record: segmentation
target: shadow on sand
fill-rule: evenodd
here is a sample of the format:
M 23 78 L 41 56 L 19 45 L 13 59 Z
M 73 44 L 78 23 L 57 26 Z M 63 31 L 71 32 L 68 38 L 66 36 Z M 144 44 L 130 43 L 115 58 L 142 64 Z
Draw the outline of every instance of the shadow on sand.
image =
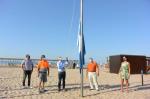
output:
M 108 84 L 99 86 L 100 90 L 101 91 L 97 91 L 93 94 L 85 94 L 84 97 L 95 96 L 103 93 L 107 93 L 111 92 L 120 91 L 120 85 L 106 85 Z M 149 90 L 150 88 L 150 84 L 145 84 L 144 86 L 138 85 L 129 87 L 129 92 L 144 90 Z M 66 87 L 66 92 L 69 91 L 73 91 L 80 90 L 80 84 L 67 84 Z M 57 87 L 57 85 L 51 85 L 53 86 L 49 86 L 45 87 L 47 88 L 47 90 L 45 93 L 41 93 L 44 94 L 59 93 Z M 23 97 L 27 96 L 40 95 L 38 92 L 34 94 L 32 93 L 33 94 L 23 95 L 12 96 L 4 97 L 0 97 L 0 98 L 4 99 L 5 98 L 12 98 Z M 84 84 L 84 89 L 89 89 L 89 85 L 88 84 Z M 32 89 L 36 89 L 39 90 L 37 89 L 39 88 L 35 87 Z M 16 90 L 24 90 L 22 89 L 13 89 Z

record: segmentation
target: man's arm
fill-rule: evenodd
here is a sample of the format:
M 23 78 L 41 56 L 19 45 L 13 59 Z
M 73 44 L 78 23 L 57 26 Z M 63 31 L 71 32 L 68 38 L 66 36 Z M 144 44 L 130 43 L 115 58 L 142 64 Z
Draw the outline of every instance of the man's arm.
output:
M 40 66 L 40 62 L 38 62 L 37 67 L 37 72 L 39 78 L 39 74 Z
M 86 78 L 88 78 L 88 67 L 87 65 L 86 74 Z
M 48 66 L 48 77 L 49 75 L 50 68 Z
M 99 65 L 97 63 L 97 74 L 99 77 Z
M 34 65 L 32 61 L 32 70 L 33 72 Z
M 37 68 L 37 74 L 39 78 L 39 68 Z
M 47 62 L 48 68 L 47 67 L 48 73 L 48 77 L 49 75 L 50 70 L 50 66 L 49 62 Z
M 59 62 L 57 62 L 56 66 L 57 64 L 57 68 L 59 68 Z
M 24 60 L 21 64 L 22 70 L 24 68 L 25 62 Z

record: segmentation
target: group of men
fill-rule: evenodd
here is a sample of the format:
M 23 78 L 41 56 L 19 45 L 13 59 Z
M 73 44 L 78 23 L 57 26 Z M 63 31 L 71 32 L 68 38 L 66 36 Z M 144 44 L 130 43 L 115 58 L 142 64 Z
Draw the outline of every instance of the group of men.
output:
M 41 55 L 41 59 L 39 61 L 37 65 L 37 70 L 39 81 L 39 93 L 41 93 L 45 91 L 45 83 L 47 82 L 47 78 L 49 75 L 50 69 L 50 65 L 48 61 L 45 56 L 46 55 Z M 90 90 L 94 90 L 93 82 L 94 82 L 95 88 L 98 92 L 99 91 L 97 79 L 97 76 L 99 76 L 99 67 L 97 63 L 91 58 L 88 60 L 90 60 L 89 64 L 87 66 L 86 75 L 89 79 L 90 85 Z M 57 64 L 58 72 L 58 91 L 62 91 L 60 90 L 66 91 L 65 87 L 65 83 L 66 75 L 65 67 L 69 65 L 68 62 L 68 60 L 62 60 L 61 56 L 60 58 L 59 56 Z M 31 75 L 33 71 L 34 65 L 31 59 L 30 60 L 30 55 L 27 54 L 25 60 L 24 59 L 21 65 L 23 70 L 23 88 L 25 88 L 25 82 L 27 75 L 28 77 L 28 87 L 31 88 L 33 88 L 30 85 L 31 79 Z M 61 87 L 61 81 L 62 83 L 62 90 Z

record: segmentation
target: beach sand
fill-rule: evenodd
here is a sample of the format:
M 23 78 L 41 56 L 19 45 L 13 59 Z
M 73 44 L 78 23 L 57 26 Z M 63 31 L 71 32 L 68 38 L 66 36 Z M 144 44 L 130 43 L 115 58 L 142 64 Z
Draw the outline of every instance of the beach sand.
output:
M 41 94 L 38 93 L 38 89 L 37 87 L 38 83 L 37 72 L 35 68 L 34 71 L 32 75 L 31 86 L 34 88 L 30 89 L 22 89 L 22 79 L 23 73 L 21 68 L 0 67 L 0 99 L 11 99 L 9 98 L 18 99 L 82 99 L 82 97 L 80 97 L 80 77 L 79 70 L 77 69 L 67 69 L 66 72 L 67 73 L 66 84 L 67 91 L 65 92 L 58 92 L 57 89 L 57 69 L 51 69 L 50 72 L 50 77 L 48 77 L 48 81 L 46 85 L 46 92 Z M 87 80 L 85 76 L 84 79 L 84 95 L 83 99 L 150 99 L 150 74 L 148 75 L 144 75 L 144 86 L 141 86 L 141 75 L 131 75 L 130 80 L 130 82 L 129 93 L 126 92 L 122 93 L 120 91 L 120 80 L 118 75 L 117 74 L 113 74 L 103 71 L 101 71 L 99 76 L 98 79 L 99 86 L 101 90 L 99 91 L 94 91 L 96 90 L 90 91 L 89 88 L 88 78 Z M 85 70 L 84 72 L 84 77 L 85 75 Z

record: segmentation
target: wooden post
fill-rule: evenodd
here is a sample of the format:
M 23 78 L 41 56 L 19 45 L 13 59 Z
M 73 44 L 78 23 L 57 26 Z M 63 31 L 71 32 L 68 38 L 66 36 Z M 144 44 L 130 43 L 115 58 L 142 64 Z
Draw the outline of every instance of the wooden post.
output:
M 143 70 L 141 70 L 141 75 L 142 87 L 144 85 L 143 82 Z

